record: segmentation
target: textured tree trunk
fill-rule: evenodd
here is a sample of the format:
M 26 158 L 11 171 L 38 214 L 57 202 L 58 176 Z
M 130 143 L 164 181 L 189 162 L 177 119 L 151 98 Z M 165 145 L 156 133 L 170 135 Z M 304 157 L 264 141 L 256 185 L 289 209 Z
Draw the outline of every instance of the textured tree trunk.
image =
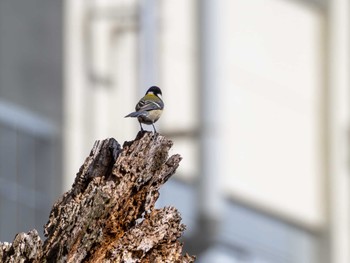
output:
M 185 228 L 181 221 L 180 213 L 173 207 L 158 209 L 153 208 L 159 196 L 159 189 L 175 171 L 181 159 L 180 155 L 174 155 L 168 158 L 168 151 L 172 145 L 171 141 L 160 135 L 154 135 L 140 132 L 134 141 L 124 143 L 123 149 L 114 138 L 96 142 L 80 170 L 71 189 L 60 198 L 54 205 L 44 231 L 47 238 L 43 244 L 36 230 L 16 235 L 13 243 L 0 243 L 0 262 L 131 262 L 193 262 L 195 258 L 188 255 L 182 255 L 182 245 L 178 240 Z

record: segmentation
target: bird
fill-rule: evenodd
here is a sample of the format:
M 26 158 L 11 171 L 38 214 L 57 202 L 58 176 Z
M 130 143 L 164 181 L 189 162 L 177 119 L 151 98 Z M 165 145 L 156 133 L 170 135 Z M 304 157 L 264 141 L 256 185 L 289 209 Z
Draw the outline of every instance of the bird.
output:
M 154 123 L 159 119 L 162 113 L 164 108 L 164 104 L 162 98 L 162 93 L 159 87 L 155 86 L 151 86 L 147 91 L 144 97 L 141 98 L 135 107 L 135 111 L 125 116 L 125 117 L 137 117 L 142 132 L 144 131 L 142 125 L 143 124 L 152 125 L 153 127 L 154 133 L 157 133 Z

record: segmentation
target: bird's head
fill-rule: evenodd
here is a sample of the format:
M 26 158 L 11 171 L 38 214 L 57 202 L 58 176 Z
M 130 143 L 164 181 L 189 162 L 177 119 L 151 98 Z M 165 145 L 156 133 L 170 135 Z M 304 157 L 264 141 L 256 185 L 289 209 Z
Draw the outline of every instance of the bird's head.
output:
M 146 94 L 147 95 L 148 95 L 152 94 L 160 98 L 162 98 L 162 93 L 159 87 L 155 86 L 150 87 L 147 91 Z

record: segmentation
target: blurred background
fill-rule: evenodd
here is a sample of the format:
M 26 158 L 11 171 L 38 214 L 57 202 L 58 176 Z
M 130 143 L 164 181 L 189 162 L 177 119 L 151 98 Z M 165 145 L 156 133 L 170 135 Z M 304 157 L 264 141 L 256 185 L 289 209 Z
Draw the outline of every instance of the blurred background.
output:
M 12 241 L 16 233 L 36 228 L 41 233 L 52 205 L 58 197 L 72 185 L 74 178 L 95 140 L 113 136 L 121 143 L 134 139 L 139 128 L 137 120 L 124 119 L 149 86 L 156 85 L 162 88 L 166 111 L 156 125 L 160 133 L 175 141 L 171 153 L 180 153 L 184 157 L 177 172 L 162 189 L 158 206 L 173 205 L 179 209 L 187 228 L 184 235 L 185 251 L 196 255 L 199 263 L 350 263 L 349 115 L 350 105 L 349 82 L 350 64 L 350 2 L 346 0 L 92 0 L 57 1 L 36 0 L 0 0 L 0 241 Z

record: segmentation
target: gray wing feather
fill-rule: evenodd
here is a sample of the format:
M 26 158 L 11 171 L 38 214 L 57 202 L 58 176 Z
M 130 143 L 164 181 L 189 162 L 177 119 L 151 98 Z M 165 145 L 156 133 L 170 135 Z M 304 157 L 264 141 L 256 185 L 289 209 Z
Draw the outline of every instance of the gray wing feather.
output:
M 133 112 L 125 116 L 125 118 L 128 117 L 137 117 L 143 114 L 141 113 L 143 112 Z
M 140 112 L 144 111 L 147 111 L 159 109 L 163 109 L 164 105 L 162 101 L 157 102 L 151 101 L 145 101 L 141 100 L 136 106 L 135 110 Z

